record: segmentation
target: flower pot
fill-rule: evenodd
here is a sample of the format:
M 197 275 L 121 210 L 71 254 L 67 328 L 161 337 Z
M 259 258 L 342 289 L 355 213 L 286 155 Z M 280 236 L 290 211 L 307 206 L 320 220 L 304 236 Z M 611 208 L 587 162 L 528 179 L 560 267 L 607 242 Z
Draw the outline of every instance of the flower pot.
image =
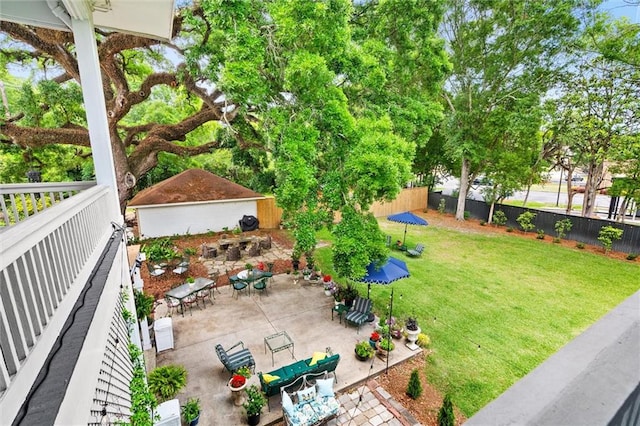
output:
M 189 426 L 197 426 L 199 422 L 199 413 L 198 416 L 189 423 Z
M 252 426 L 255 426 L 259 424 L 260 422 L 260 413 L 257 414 L 248 416 L 248 424 Z
M 378 341 L 376 340 L 372 340 L 370 337 L 369 342 L 372 348 L 376 349 L 377 347 L 377 345 Z
M 363 361 L 363 362 L 368 360 L 371 358 L 364 356 L 360 356 L 354 348 L 354 352 L 356 357 L 359 361 Z
M 417 330 L 406 330 L 408 343 L 405 345 L 412 350 L 416 350 L 420 347 L 415 343 L 421 331 L 420 327 L 419 326 Z

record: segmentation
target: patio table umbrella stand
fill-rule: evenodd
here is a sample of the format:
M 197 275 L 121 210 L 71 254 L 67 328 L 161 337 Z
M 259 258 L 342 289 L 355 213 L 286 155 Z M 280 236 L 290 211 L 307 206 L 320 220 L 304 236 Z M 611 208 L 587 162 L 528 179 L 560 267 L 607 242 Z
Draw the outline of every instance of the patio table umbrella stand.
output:
M 405 227 L 403 241 L 403 246 L 405 245 L 407 229 L 408 225 L 428 226 L 428 222 L 424 219 L 408 211 L 396 214 L 388 216 L 387 219 L 391 221 L 405 224 Z

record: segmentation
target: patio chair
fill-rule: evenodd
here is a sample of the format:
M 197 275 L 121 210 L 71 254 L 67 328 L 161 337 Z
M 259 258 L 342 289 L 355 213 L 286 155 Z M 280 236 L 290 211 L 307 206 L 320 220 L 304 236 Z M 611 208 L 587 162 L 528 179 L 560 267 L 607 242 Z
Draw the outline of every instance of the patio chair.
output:
M 191 316 L 192 312 L 192 305 L 196 304 L 197 306 L 197 298 L 196 294 L 191 294 L 182 299 L 183 310 L 187 307 L 189 308 L 190 314 Z
M 215 284 L 211 284 L 196 293 L 196 298 L 198 302 L 201 301 L 203 305 L 206 309 L 206 304 L 205 302 L 207 298 L 211 303 L 213 305 L 214 301 L 214 297 L 213 293 L 215 286 Z
M 155 278 L 165 273 L 165 269 L 157 265 L 152 265 L 151 263 L 147 262 L 147 266 L 149 271 L 150 276 Z
M 407 256 L 414 257 L 420 257 L 425 247 L 422 243 L 417 243 L 415 249 L 410 249 L 406 251 Z
M 345 320 L 358 326 L 358 332 L 359 334 L 359 329 L 362 324 L 367 321 L 370 312 L 372 307 L 372 303 L 370 299 L 366 299 L 358 296 L 354 301 L 352 306 L 345 315 Z
M 267 284 L 268 278 L 266 277 L 254 282 L 253 286 L 254 288 L 255 289 L 261 292 L 267 292 Z
M 250 288 L 247 282 L 240 280 L 236 280 L 238 281 L 231 281 L 232 289 L 233 287 L 233 291 L 232 298 L 234 293 L 235 294 L 237 300 L 240 291 L 246 291 L 248 292 Z
M 226 370 L 232 374 L 234 374 L 240 367 L 248 367 L 255 373 L 255 361 L 250 351 L 244 347 L 243 341 L 239 341 L 239 342 L 227 349 L 224 349 L 221 344 L 216 344 L 215 349 L 218 357 Z M 241 345 L 241 349 L 231 352 L 231 350 Z
M 173 271 L 173 273 L 178 274 L 182 274 L 188 271 L 190 263 L 190 257 L 188 256 L 184 256 L 181 261 Z
M 172 316 L 173 309 L 177 309 L 181 307 L 180 301 L 176 299 L 169 296 L 165 295 L 165 302 L 167 306 L 168 312 L 168 316 Z

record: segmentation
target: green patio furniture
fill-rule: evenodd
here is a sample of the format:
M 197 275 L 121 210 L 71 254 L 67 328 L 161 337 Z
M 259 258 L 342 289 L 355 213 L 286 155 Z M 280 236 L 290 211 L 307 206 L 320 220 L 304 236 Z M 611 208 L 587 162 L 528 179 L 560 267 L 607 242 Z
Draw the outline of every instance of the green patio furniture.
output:
M 265 277 L 256 282 L 254 282 L 253 286 L 255 290 L 257 290 L 261 292 L 267 292 L 267 282 L 269 278 Z
M 359 329 L 362 324 L 369 318 L 369 314 L 372 307 L 372 303 L 370 299 L 364 298 L 358 296 L 354 301 L 352 307 L 346 312 L 345 316 L 345 320 L 349 323 L 357 325 L 359 334 Z
M 221 344 L 216 344 L 215 349 L 218 357 L 226 370 L 232 374 L 234 374 L 240 367 L 248 367 L 253 371 L 255 368 L 255 361 L 250 351 L 244 347 L 244 343 L 240 341 L 228 349 L 224 349 Z M 230 351 L 240 346 L 240 349 L 233 352 Z
M 425 247 L 422 243 L 417 243 L 415 249 L 410 249 L 406 251 L 407 256 L 414 257 L 420 257 Z
M 266 373 L 259 372 L 258 374 L 262 390 L 268 398 L 275 395 L 279 395 L 283 387 L 289 385 L 302 376 L 313 373 L 334 372 L 334 374 L 340 358 L 339 354 L 328 355 L 323 359 L 318 359 L 312 364 L 314 357 L 307 358 L 279 368 L 270 372 Z

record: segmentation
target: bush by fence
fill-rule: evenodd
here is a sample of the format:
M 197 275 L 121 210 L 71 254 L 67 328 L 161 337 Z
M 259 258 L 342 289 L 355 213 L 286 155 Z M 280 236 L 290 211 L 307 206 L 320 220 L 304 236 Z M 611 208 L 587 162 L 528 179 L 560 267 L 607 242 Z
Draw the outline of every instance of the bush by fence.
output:
M 500 204 L 496 204 L 494 211 L 502 210 L 507 216 L 506 227 L 520 228 L 516 220 L 520 214 L 529 211 L 537 213 L 533 221 L 536 230 L 543 230 L 546 235 L 556 236 L 555 223 L 560 220 L 567 219 L 571 220 L 573 226 L 564 238 L 592 245 L 601 245 L 598 239 L 600 229 L 604 226 L 612 226 L 623 230 L 623 234 L 621 239 L 613 242 L 612 250 L 628 253 L 640 253 L 640 226 L 619 223 L 614 221 L 603 219 L 587 218 L 540 210 Z M 445 211 L 449 213 L 455 213 L 458 199 L 438 192 L 431 192 L 428 197 L 429 208 L 438 209 L 442 199 L 445 201 Z M 482 201 L 467 199 L 465 210 L 469 212 L 470 217 L 486 221 L 488 217 L 490 206 Z

